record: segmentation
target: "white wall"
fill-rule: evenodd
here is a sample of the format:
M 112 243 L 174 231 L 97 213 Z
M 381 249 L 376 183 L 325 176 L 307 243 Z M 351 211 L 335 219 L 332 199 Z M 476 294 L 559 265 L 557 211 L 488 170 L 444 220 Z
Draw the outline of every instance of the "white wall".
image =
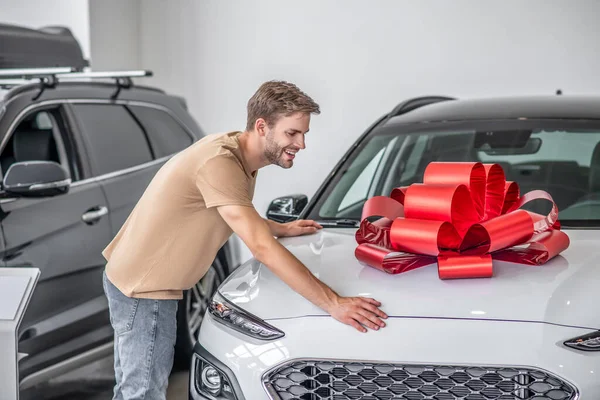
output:
M 300 153 L 291 171 L 270 166 L 260 173 L 255 204 L 262 213 L 272 197 L 293 192 L 312 194 L 339 157 L 372 121 L 404 98 L 427 94 L 443 94 L 463 97 L 500 95 L 552 93 L 559 87 L 566 93 L 600 93 L 597 66 L 600 60 L 597 17 L 600 13 L 600 2 L 581 0 L 576 3 L 556 1 L 513 1 L 495 2 L 463 1 L 327 1 L 311 0 L 298 3 L 265 0 L 252 2 L 207 0 L 201 2 L 149 0 L 141 3 L 142 66 L 155 70 L 157 84 L 187 97 L 195 116 L 208 132 L 244 128 L 246 102 L 260 83 L 268 79 L 286 79 L 296 83 L 322 105 L 323 114 L 314 118 L 304 154 Z
M 78 41 L 81 47 L 85 58 L 89 59 L 90 55 L 89 9 L 87 1 L 81 0 L 0 0 L 0 23 L 12 24 L 37 29 L 45 26 L 56 25 L 66 26 L 70 29 Z
M 269 166 L 259 174 L 254 205 L 264 214 L 270 200 L 276 196 L 298 192 L 312 195 L 340 156 L 371 122 L 406 97 L 430 94 L 440 94 L 464 97 L 553 93 L 561 87 L 565 94 L 600 93 L 600 80 L 596 78 L 600 55 L 599 27 L 600 1 L 580 0 L 576 2 L 538 0 L 490 2 L 455 0 L 448 2 L 431 0 L 411 1 L 386 0 L 366 1 L 356 0 L 285 2 L 270 0 L 253 1 L 185 0 L 146 0 L 141 3 L 141 64 L 156 71 L 156 83 L 169 90 L 187 97 L 193 114 L 208 133 L 244 128 L 246 102 L 260 84 L 267 79 L 285 79 L 296 83 L 322 105 L 322 115 L 314 118 L 307 141 L 307 149 L 299 154 L 291 171 Z
M 91 62 L 92 69 L 96 71 L 129 70 L 140 68 L 140 59 L 141 51 L 139 33 L 140 27 L 139 23 L 140 5 L 139 0 L 89 0 L 89 19 Z

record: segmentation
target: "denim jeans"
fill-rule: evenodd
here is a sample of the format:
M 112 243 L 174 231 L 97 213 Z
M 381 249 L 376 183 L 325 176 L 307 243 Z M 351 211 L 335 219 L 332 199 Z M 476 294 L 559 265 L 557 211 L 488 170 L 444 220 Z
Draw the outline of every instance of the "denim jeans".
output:
M 104 273 L 103 280 L 104 290 L 108 299 L 110 315 L 110 321 L 114 331 L 114 368 L 116 383 L 114 389 L 113 400 L 130 400 L 139 399 L 152 400 L 165 400 L 169 376 L 173 365 L 177 326 L 176 317 L 178 300 L 168 300 L 140 299 L 127 297 L 114 286 Z

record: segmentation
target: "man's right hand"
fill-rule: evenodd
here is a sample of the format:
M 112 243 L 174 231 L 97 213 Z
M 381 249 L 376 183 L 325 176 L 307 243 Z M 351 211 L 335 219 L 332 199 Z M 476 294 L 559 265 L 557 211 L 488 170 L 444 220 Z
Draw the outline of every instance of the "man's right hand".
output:
M 367 332 L 364 325 L 374 330 L 378 330 L 386 325 L 382 319 L 387 319 L 387 315 L 379 309 L 381 303 L 371 298 L 357 297 L 338 297 L 333 304 L 325 309 L 334 318 L 341 322 L 352 326 L 361 332 Z
M 253 207 L 230 205 L 218 207 L 218 211 L 224 220 L 249 248 L 255 258 L 266 266 L 276 275 L 291 288 L 314 304 L 330 314 L 334 318 L 341 322 L 352 326 L 362 332 L 367 332 L 363 326 L 376 330 L 386 325 L 381 319 L 387 317 L 379 308 L 382 304 L 373 299 L 358 297 L 341 297 L 319 279 L 287 249 L 274 238 L 268 224 L 256 211 Z

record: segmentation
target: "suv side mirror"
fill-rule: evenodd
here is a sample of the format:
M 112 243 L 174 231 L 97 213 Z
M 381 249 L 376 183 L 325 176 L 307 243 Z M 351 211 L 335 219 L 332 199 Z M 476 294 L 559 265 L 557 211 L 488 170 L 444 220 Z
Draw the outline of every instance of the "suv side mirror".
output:
M 300 214 L 308 203 L 307 195 L 297 194 L 277 198 L 272 201 L 269 206 L 267 212 L 267 218 L 277 222 L 284 223 L 298 219 Z
M 28 161 L 13 163 L 9 168 L 3 180 L 3 188 L 6 193 L 12 195 L 19 197 L 35 197 L 52 196 L 67 193 L 70 187 L 71 181 L 67 173 L 62 166 L 57 163 L 49 161 Z

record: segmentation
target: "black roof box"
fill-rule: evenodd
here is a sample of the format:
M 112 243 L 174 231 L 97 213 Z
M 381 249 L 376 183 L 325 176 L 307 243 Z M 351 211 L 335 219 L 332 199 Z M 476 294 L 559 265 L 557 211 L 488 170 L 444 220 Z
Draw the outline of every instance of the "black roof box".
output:
M 80 45 L 68 28 L 59 26 L 51 26 L 38 29 L 33 29 L 7 24 L 0 24 L 0 69 L 11 68 L 37 68 L 70 67 L 80 71 L 85 67 L 89 66 L 89 62 L 84 59 Z

